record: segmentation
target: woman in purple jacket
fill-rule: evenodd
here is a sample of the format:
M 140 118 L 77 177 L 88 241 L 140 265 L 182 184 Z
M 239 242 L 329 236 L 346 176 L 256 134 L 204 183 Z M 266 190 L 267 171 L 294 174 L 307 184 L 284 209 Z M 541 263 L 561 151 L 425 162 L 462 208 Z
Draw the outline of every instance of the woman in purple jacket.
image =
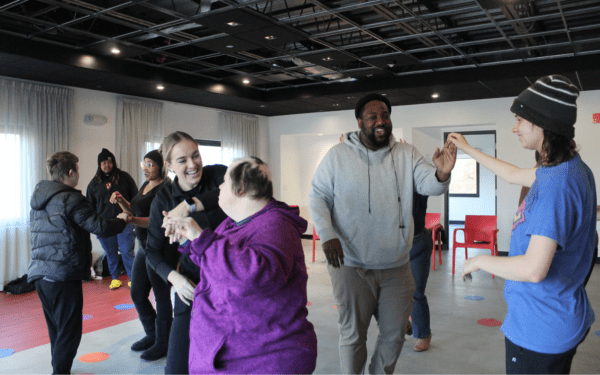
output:
M 268 166 L 256 157 L 236 160 L 228 169 L 220 189 L 219 205 L 229 217 L 215 230 L 201 229 L 192 218 L 166 218 L 165 224 L 176 228 L 176 235 L 191 240 L 180 247 L 181 252 L 189 255 L 191 260 L 200 267 L 200 282 L 195 289 L 190 331 L 189 373 L 312 373 L 316 367 L 317 343 L 313 326 L 307 319 L 307 275 L 300 235 L 306 231 L 307 222 L 299 216 L 299 211 L 273 199 L 273 189 Z

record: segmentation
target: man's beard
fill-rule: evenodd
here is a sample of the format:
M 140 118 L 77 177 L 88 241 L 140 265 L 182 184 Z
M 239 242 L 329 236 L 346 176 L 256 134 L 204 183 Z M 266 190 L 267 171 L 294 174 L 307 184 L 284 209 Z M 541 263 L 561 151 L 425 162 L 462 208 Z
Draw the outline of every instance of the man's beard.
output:
M 361 132 L 366 138 L 373 147 L 381 148 L 388 145 L 391 135 L 392 131 L 391 126 L 380 126 L 369 129 L 363 125 L 361 128 Z M 379 141 L 375 134 L 375 130 L 378 128 L 384 128 L 384 135 L 383 140 Z

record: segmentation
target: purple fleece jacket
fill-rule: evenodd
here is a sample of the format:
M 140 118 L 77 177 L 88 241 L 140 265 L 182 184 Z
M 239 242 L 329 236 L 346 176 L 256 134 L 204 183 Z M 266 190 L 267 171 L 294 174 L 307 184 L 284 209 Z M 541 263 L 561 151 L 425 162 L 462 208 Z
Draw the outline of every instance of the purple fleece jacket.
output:
M 179 249 L 200 267 L 200 281 L 195 290 L 190 330 L 189 374 L 223 373 L 312 373 L 316 367 L 317 343 L 313 325 L 307 319 L 307 273 L 300 235 L 307 229 L 307 222 L 299 216 L 299 208 L 291 208 L 284 203 L 272 200 L 261 210 L 247 219 L 237 224 L 229 217 L 214 231 L 205 228 L 200 237 Z

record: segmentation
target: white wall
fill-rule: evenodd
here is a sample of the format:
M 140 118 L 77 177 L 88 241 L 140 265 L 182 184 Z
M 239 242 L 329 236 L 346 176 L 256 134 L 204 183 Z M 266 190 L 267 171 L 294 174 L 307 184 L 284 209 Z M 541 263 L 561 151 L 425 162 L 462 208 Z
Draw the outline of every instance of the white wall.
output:
M 84 194 L 88 184 L 94 176 L 97 169 L 97 156 L 104 147 L 116 154 L 115 125 L 115 120 L 117 109 L 117 102 L 119 95 L 100 91 L 74 88 L 74 117 L 70 132 L 70 151 L 79 156 L 80 179 L 78 187 Z M 186 132 L 195 138 L 211 140 L 219 140 L 218 125 L 218 115 L 221 110 L 203 107 L 163 101 L 163 120 L 165 135 L 178 130 Z M 259 157 L 264 160 L 269 160 L 268 121 L 266 117 L 259 116 Z M 87 125 L 82 122 L 85 114 L 93 114 L 102 115 L 108 117 L 108 122 L 101 126 Z M 92 236 L 94 258 L 98 256 L 103 251 L 95 236 Z
M 514 115 L 509 110 L 514 98 L 501 98 L 470 101 L 393 107 L 391 118 L 397 132 L 400 127 L 406 141 L 413 144 L 413 135 L 421 143 L 427 140 L 422 128 L 463 129 L 470 131 L 496 129 L 497 158 L 527 169 L 531 167 L 534 156 L 532 151 L 522 149 L 516 137 L 511 130 L 514 124 Z M 281 193 L 283 170 L 284 149 L 281 142 L 282 136 L 313 134 L 337 134 L 358 129 L 353 110 L 272 117 L 269 120 L 270 164 L 273 171 L 276 197 L 281 198 Z M 582 92 L 578 101 L 578 117 L 575 140 L 579 144 L 581 156 L 595 174 L 598 182 L 600 178 L 600 159 L 597 155 L 597 151 L 600 147 L 600 125 L 592 123 L 592 114 L 600 111 L 600 90 Z M 511 185 L 498 179 L 498 211 L 499 243 L 500 251 L 508 251 L 513 217 L 516 211 L 520 190 L 519 186 Z M 441 143 L 416 146 L 425 156 L 437 147 L 441 147 Z M 429 206 L 432 213 L 440 203 L 432 199 Z M 301 164 L 305 156 L 298 155 Z M 417 128 L 422 134 L 412 131 Z M 308 218 L 304 211 L 303 217 Z

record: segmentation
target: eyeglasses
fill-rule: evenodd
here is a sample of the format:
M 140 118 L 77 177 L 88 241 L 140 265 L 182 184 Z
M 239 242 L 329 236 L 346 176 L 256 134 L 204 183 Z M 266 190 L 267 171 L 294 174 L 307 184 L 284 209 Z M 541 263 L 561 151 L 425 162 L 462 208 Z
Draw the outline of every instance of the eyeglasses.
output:
M 152 168 L 156 165 L 154 163 L 150 162 L 146 162 L 142 161 L 140 164 L 143 169 L 145 167 Z

